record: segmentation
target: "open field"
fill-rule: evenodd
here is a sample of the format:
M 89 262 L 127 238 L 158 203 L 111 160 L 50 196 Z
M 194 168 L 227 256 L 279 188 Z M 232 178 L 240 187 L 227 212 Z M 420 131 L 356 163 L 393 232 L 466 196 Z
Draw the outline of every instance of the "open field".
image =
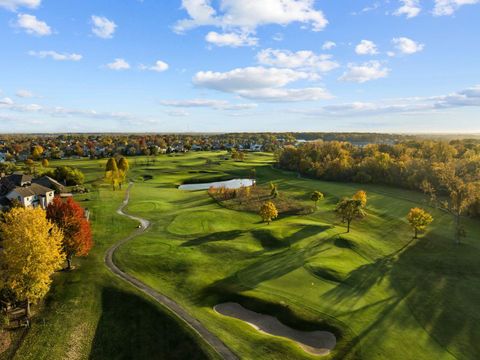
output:
M 405 217 L 411 206 L 426 206 L 422 194 L 380 186 L 361 186 L 369 194 L 368 215 L 364 220 L 355 222 L 349 235 L 333 212 L 336 202 L 343 197 L 352 195 L 361 188 L 355 184 L 331 183 L 299 178 L 295 174 L 272 169 L 272 156 L 265 154 L 251 154 L 244 163 L 222 159 L 226 154 L 213 152 L 158 157 L 154 164 L 146 164 L 144 159 L 131 160 L 130 178 L 134 181 L 128 212 L 150 220 L 153 225 L 148 232 L 121 247 L 115 254 L 115 261 L 125 271 L 178 302 L 222 340 L 242 359 L 315 359 L 293 342 L 260 333 L 244 322 L 215 313 L 212 306 L 229 301 L 239 302 L 248 309 L 278 317 L 283 323 L 299 330 L 327 330 L 337 335 L 337 348 L 326 359 L 479 359 L 480 315 L 480 273 L 478 268 L 480 223 L 466 219 L 468 236 L 460 247 L 453 244 L 452 218 L 443 212 L 430 208 L 435 220 L 427 234 L 414 242 Z M 76 261 L 81 267 L 73 274 L 57 274 L 54 288 L 46 303 L 47 309 L 36 322 L 17 354 L 17 358 L 79 358 L 148 358 L 147 354 L 169 354 L 159 358 L 213 357 L 206 347 L 161 308 L 111 275 L 103 265 L 103 252 L 113 243 L 132 231 L 135 225 L 114 213 L 124 193 L 101 186 L 94 192 L 81 197 L 91 199 L 82 204 L 92 209 L 96 244 L 94 253 L 86 260 Z M 230 210 L 218 204 L 205 191 L 187 192 L 175 188 L 186 180 L 207 181 L 247 176 L 254 166 L 259 184 L 276 183 L 280 192 L 311 207 L 310 194 L 315 189 L 326 194 L 315 213 L 304 215 L 284 215 L 269 225 L 262 223 L 258 215 L 250 212 Z M 102 161 L 67 161 L 84 171 L 91 186 L 102 174 Z M 70 349 L 78 349 L 72 357 L 65 357 Z M 178 353 L 169 353 L 167 349 L 180 349 Z

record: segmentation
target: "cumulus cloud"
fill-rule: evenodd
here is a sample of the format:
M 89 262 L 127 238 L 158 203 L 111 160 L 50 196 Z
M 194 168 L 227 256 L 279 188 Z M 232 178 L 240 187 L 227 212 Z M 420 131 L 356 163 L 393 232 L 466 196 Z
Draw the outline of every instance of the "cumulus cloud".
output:
M 371 61 L 361 64 L 355 64 L 351 63 L 347 65 L 348 69 L 344 73 L 338 80 L 351 82 L 364 83 L 369 81 L 387 77 L 390 70 L 382 65 L 379 61 Z
M 258 105 L 254 103 L 246 103 L 234 104 L 224 100 L 210 99 L 189 99 L 185 100 L 164 100 L 160 102 L 162 105 L 183 108 L 193 108 L 198 107 L 203 108 L 211 108 L 217 110 L 244 110 L 256 108 Z
M 109 69 L 118 71 L 122 70 L 126 70 L 130 69 L 130 64 L 125 60 L 121 58 L 116 58 L 113 62 L 109 63 L 106 65 Z
M 238 95 L 245 98 L 262 101 L 301 101 L 325 99 L 331 97 L 325 89 L 319 87 L 303 89 L 286 89 L 285 86 L 299 80 L 310 80 L 316 77 L 310 73 L 286 68 L 269 68 L 258 66 L 260 67 L 253 67 L 239 68 L 226 72 L 200 71 L 193 77 L 193 82 L 196 86 Z
M 357 44 L 355 48 L 355 52 L 360 55 L 373 55 L 378 54 L 378 50 L 376 45 L 373 41 L 367 40 L 360 40 L 362 41 L 358 44 Z
M 25 89 L 21 89 L 16 92 L 16 96 L 22 98 L 29 98 L 34 97 L 34 94 L 30 91 Z
M 397 16 L 401 16 L 404 15 L 408 18 L 412 18 L 418 16 L 421 11 L 421 6 L 420 8 L 419 0 L 399 0 L 402 4 L 393 14 Z
M 335 46 L 336 48 L 336 43 L 332 41 L 327 41 L 322 45 L 322 49 L 325 50 L 330 50 L 334 48 Z
M 322 31 L 328 23 L 322 11 L 314 8 L 314 0 L 221 0 L 216 10 L 210 0 L 182 0 L 182 7 L 188 13 L 189 18 L 178 21 L 173 29 L 178 32 L 183 32 L 196 27 L 207 25 L 233 29 L 242 29 L 254 32 L 256 28 L 263 25 L 276 24 L 284 26 L 294 22 L 309 24 L 313 31 Z
M 111 20 L 105 17 L 93 15 L 91 16 L 92 26 L 92 33 L 101 38 L 106 39 L 112 38 L 115 31 L 116 31 L 117 25 Z
M 3 97 L 5 98 L 0 98 L 0 105 L 13 105 L 14 103 L 12 99 L 8 97 Z
M 408 55 L 416 53 L 422 51 L 424 48 L 424 44 L 422 44 L 406 37 L 400 37 L 398 38 L 394 38 L 392 41 L 395 47 L 400 53 Z
M 214 31 L 211 31 L 206 35 L 205 40 L 210 43 L 217 46 L 222 47 L 226 46 L 231 47 L 256 46 L 258 43 L 258 38 L 253 37 L 248 33 L 244 33 L 230 32 L 221 34 Z
M 41 3 L 41 0 L 0 0 L 0 7 L 4 8 L 11 11 L 16 11 L 18 8 L 23 7 L 34 9 L 39 7 Z
M 50 58 L 57 61 L 79 61 L 82 59 L 82 55 L 74 53 L 59 53 L 55 51 L 30 51 L 27 53 L 31 56 L 34 56 L 40 58 Z
M 24 30 L 26 33 L 38 36 L 47 36 L 52 34 L 52 31 L 50 27 L 46 22 L 38 20 L 35 15 L 23 14 L 17 14 L 17 20 L 14 25 Z
M 462 6 L 467 5 L 471 5 L 476 4 L 480 2 L 480 0 L 435 0 L 435 5 L 432 13 L 436 16 L 445 16 L 452 15 L 456 11 Z
M 324 106 L 320 108 L 311 110 L 295 110 L 295 112 L 313 116 L 364 116 L 379 115 L 397 113 L 402 113 L 406 114 L 410 113 L 438 111 L 445 109 L 468 107 L 480 107 L 480 84 L 451 94 L 431 97 L 419 97 L 381 100 L 376 102 L 355 102 L 331 105 Z
M 332 60 L 332 55 L 316 54 L 311 51 L 305 50 L 294 52 L 287 50 L 269 49 L 271 48 L 260 51 L 257 55 L 257 60 L 260 64 L 265 65 L 273 66 L 281 68 L 301 69 L 307 71 L 327 72 L 339 67 L 338 63 Z
M 169 69 L 169 65 L 165 62 L 160 60 L 157 60 L 154 65 L 150 66 L 143 65 L 143 64 L 138 67 L 142 70 L 148 70 L 158 72 L 163 72 Z M 116 59 L 119 60 L 123 60 L 121 59 Z

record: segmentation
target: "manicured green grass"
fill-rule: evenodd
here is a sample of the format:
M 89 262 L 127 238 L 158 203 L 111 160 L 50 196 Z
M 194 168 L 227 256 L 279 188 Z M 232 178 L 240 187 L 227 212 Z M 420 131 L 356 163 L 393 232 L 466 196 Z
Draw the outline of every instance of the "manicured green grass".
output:
M 243 359 L 313 359 L 292 342 L 260 333 L 243 322 L 217 314 L 211 309 L 215 304 L 225 301 L 237 301 L 252 309 L 278 316 L 284 322 L 301 330 L 324 329 L 334 331 L 340 340 L 336 350 L 325 359 L 478 359 L 480 352 L 480 271 L 478 265 L 480 257 L 480 223 L 466 218 L 467 237 L 462 245 L 456 246 L 453 241 L 452 219 L 445 213 L 428 207 L 421 194 L 382 186 L 334 183 L 298 178 L 295 174 L 272 169 L 273 157 L 268 154 L 249 154 L 245 163 L 222 159 L 226 153 L 212 152 L 158 157 L 154 164 L 146 164 L 143 158 L 131 159 L 130 177 L 135 180 L 128 211 L 152 221 L 152 228 L 145 234 L 121 247 L 114 258 L 120 267 L 181 304 Z M 97 245 L 92 256 L 80 262 L 80 269 L 75 274 L 59 274 L 42 319 L 35 324 L 18 354 L 19 358 L 63 359 L 78 337 L 81 358 L 148 358 L 161 354 L 187 359 L 209 353 L 201 343 L 160 308 L 111 275 L 102 263 L 103 253 L 109 245 L 129 232 L 134 224 L 114 214 L 123 193 L 110 191 L 100 185 L 98 193 L 83 195 L 92 200 L 87 204 L 93 211 Z M 195 178 L 204 181 L 248 176 L 252 167 L 256 168 L 259 183 L 276 182 L 280 191 L 309 206 L 311 192 L 317 189 L 326 195 L 314 214 L 282 216 L 270 225 L 262 224 L 257 214 L 226 209 L 211 199 L 205 191 L 189 192 L 176 189 L 177 185 Z M 336 202 L 344 196 L 351 196 L 361 187 L 369 193 L 368 218 L 353 223 L 350 234 L 333 212 Z M 415 206 L 427 207 L 435 219 L 427 234 L 414 242 L 405 217 L 409 209 Z M 84 170 L 90 185 L 99 187 L 103 161 L 78 160 L 67 162 Z M 185 346 L 184 353 L 167 351 L 176 340 Z
M 331 358 L 346 359 L 477 359 L 480 352 L 480 329 L 477 305 L 480 301 L 480 272 L 477 265 L 480 258 L 480 245 L 476 240 L 480 232 L 478 221 L 466 220 L 469 236 L 460 247 L 453 244 L 452 220 L 446 213 L 429 208 L 436 220 L 427 234 L 417 241 L 412 241 L 412 233 L 404 217 L 412 206 L 427 206 L 421 194 L 387 187 L 332 183 L 299 178 L 294 174 L 271 168 L 272 157 L 265 154 L 250 155 L 244 163 L 220 160 L 222 153 L 198 153 L 174 157 L 160 157 L 156 164 L 149 167 L 139 166 L 132 170 L 132 177 L 139 178 L 145 173 L 154 177 L 149 181 L 137 181 L 133 189 L 129 211 L 151 220 L 153 224 L 151 231 L 123 247 L 117 254 L 116 259 L 124 269 L 178 301 L 244 359 L 288 359 L 311 358 L 292 342 L 262 334 L 240 321 L 216 314 L 211 307 L 220 301 L 235 300 L 266 312 L 275 312 L 283 321 L 299 328 L 310 329 L 315 328 L 334 329 L 341 340 Z M 303 216 L 283 216 L 270 225 L 263 224 L 256 214 L 225 209 L 209 198 L 206 191 L 190 192 L 176 190 L 175 186 L 192 177 L 192 172 L 207 170 L 217 175 L 246 176 L 252 167 L 256 167 L 259 183 L 277 182 L 280 191 L 308 204 L 312 190 L 322 191 L 326 197 L 314 214 Z M 345 234 L 345 228 L 333 212 L 334 204 L 344 196 L 350 196 L 362 187 L 369 193 L 368 218 L 353 224 L 351 234 Z M 206 159 L 220 161 L 220 165 L 206 166 Z
M 60 272 L 55 274 L 52 288 L 19 349 L 14 359 L 149 359 L 153 358 L 170 359 L 202 359 L 217 358 L 216 354 L 188 328 L 165 309 L 158 305 L 145 295 L 111 274 L 103 262 L 105 252 L 108 247 L 135 230 L 136 222 L 115 213 L 124 196 L 124 191 L 113 192 L 106 186 L 99 186 L 93 192 L 77 197 L 83 206 L 90 209 L 94 235 L 95 247 L 87 258 L 73 260 L 77 268 L 70 273 Z M 92 182 L 101 176 L 100 161 L 76 161 L 72 164 L 86 172 L 88 181 Z

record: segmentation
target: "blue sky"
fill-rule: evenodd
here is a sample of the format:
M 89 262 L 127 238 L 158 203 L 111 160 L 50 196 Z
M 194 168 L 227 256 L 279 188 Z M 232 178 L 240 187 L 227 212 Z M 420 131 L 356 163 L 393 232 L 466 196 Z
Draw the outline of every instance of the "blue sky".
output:
M 0 42 L 2 49 L 0 60 L 0 132 L 118 132 L 327 131 L 428 132 L 480 132 L 480 41 L 480 0 L 211 0 L 119 0 L 0 0 Z

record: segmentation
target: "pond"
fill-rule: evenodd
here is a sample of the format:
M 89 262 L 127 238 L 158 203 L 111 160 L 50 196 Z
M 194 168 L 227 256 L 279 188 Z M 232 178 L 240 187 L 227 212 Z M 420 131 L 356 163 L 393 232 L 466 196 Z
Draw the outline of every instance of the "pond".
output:
M 224 187 L 228 189 L 237 189 L 242 187 L 246 187 L 254 185 L 255 180 L 249 179 L 232 179 L 232 180 L 213 182 L 206 183 L 190 184 L 184 184 L 179 186 L 178 189 L 183 190 L 188 190 L 192 191 L 199 190 L 207 190 L 211 187 L 217 188 Z

